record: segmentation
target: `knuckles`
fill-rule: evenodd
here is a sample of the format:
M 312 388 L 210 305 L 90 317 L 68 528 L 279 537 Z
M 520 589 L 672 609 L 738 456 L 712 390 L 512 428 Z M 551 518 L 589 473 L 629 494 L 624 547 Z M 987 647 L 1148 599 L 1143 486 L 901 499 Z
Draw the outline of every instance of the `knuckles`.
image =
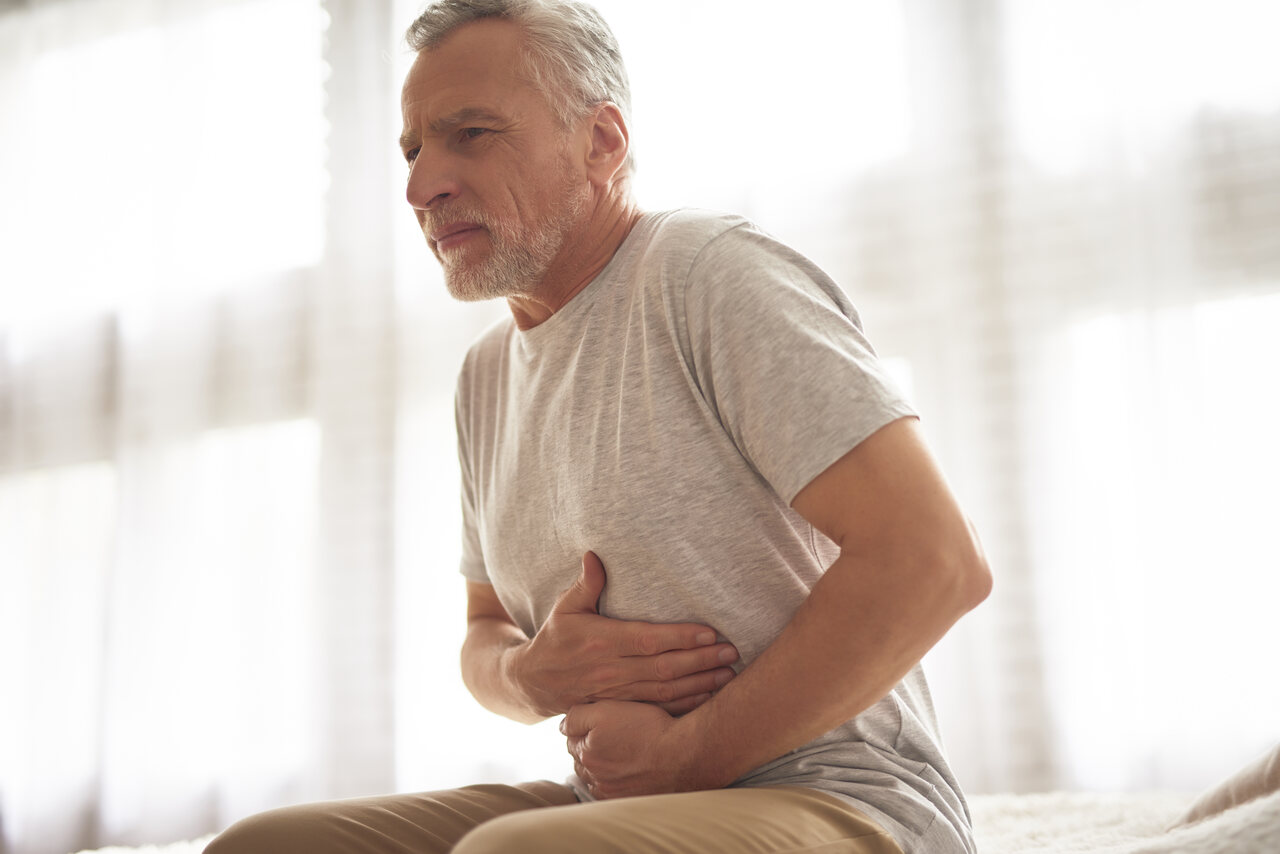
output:
M 661 703 L 668 703 L 678 699 L 678 693 L 676 687 L 669 682 L 659 682 L 654 687 L 655 701 Z
M 609 643 L 597 634 L 591 634 L 583 638 L 580 644 L 581 651 L 585 657 L 592 658 L 602 658 L 609 652 Z

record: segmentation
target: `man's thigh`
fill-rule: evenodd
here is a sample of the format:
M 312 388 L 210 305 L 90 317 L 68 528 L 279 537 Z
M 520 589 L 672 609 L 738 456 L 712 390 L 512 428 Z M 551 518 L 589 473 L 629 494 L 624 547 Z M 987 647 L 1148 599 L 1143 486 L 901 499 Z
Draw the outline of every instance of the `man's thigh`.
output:
M 385 796 L 317 803 L 277 809 L 251 816 L 231 826 L 205 849 L 206 854 L 447 854 L 473 827 L 516 812 L 578 803 L 571 789 L 555 783 L 542 781 L 515 786 L 483 785 L 436 792 Z
M 836 796 L 797 787 L 729 789 L 622 799 L 515 813 L 482 824 L 462 839 L 453 854 L 656 854 L 778 854 L 782 852 L 821 852 L 825 854 L 902 854 L 898 844 L 878 825 Z

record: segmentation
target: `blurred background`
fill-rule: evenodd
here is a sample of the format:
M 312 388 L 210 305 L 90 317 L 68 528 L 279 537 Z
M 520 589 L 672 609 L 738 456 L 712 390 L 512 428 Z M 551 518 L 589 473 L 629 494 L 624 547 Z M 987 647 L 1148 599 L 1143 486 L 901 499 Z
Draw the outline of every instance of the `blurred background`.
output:
M 411 58 L 399 37 L 421 3 L 397 0 L 5 0 L 0 3 L 0 853 L 19 854 L 180 839 L 210 832 L 251 811 L 301 800 L 568 774 L 555 723 L 531 728 L 505 722 L 473 704 L 456 673 L 464 617 L 452 401 L 454 378 L 469 341 L 506 307 L 452 303 L 403 197 L 398 93 Z M 1280 739 L 1280 686 L 1274 676 L 1280 577 L 1280 177 L 1280 6 L 1268 0 L 646 0 L 598 0 L 621 41 L 634 88 L 638 197 L 648 209 L 693 205 L 741 212 L 811 256 L 851 293 L 872 339 L 912 395 L 945 468 L 984 537 L 997 575 L 996 592 L 926 659 L 949 753 L 969 791 L 1201 789 Z

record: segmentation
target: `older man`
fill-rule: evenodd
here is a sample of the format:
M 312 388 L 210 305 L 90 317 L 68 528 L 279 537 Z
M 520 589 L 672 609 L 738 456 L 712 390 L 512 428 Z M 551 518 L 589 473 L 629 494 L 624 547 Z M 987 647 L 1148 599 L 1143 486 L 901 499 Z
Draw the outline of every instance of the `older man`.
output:
M 294 807 L 247 818 L 214 842 L 209 851 L 471 852 L 973 852 L 966 804 L 942 751 L 919 659 L 957 619 L 987 596 L 991 579 L 979 545 L 920 437 L 914 416 L 877 363 L 847 297 L 816 266 L 740 218 L 688 211 L 642 213 L 631 196 L 627 80 L 615 40 L 595 10 L 573 0 L 442 0 L 425 10 L 408 33 L 417 58 L 404 84 L 402 149 L 409 168 L 407 196 L 453 296 L 467 300 L 506 298 L 513 316 L 476 342 L 462 368 L 457 399 L 468 611 L 461 671 L 470 690 L 489 709 L 523 722 L 559 715 L 576 773 L 565 785 L 544 781 Z

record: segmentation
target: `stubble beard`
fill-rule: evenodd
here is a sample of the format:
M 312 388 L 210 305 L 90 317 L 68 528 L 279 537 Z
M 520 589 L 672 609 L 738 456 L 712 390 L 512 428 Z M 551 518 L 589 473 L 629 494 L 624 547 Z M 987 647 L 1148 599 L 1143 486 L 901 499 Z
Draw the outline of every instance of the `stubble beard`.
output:
M 489 236 L 490 247 L 488 256 L 477 260 L 456 259 L 452 262 L 440 256 L 447 288 L 453 298 L 463 301 L 479 301 L 531 294 L 538 288 L 569 235 L 580 222 L 587 203 L 589 189 L 574 182 L 567 168 L 557 189 L 555 209 L 543 220 L 530 224 L 502 221 L 480 210 L 450 209 L 451 217 L 470 221 L 482 226 Z

